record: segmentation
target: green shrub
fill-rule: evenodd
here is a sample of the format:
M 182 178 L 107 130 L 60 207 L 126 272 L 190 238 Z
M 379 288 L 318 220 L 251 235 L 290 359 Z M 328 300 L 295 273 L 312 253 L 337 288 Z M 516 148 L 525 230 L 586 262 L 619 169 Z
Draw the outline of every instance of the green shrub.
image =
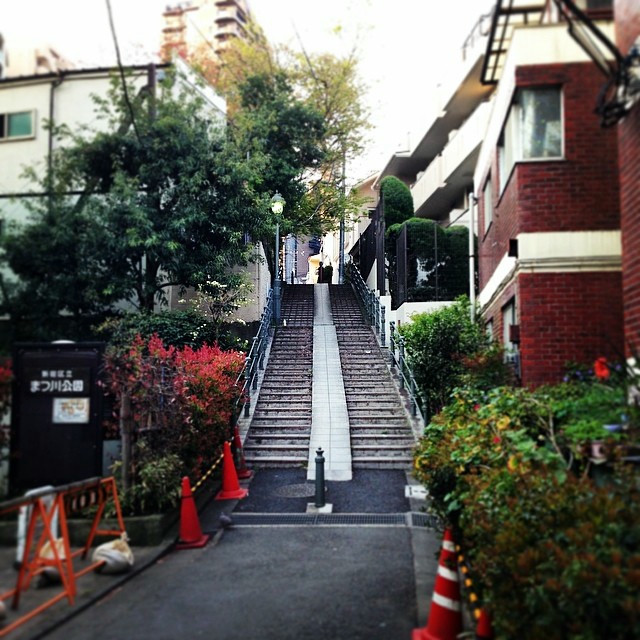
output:
M 400 180 L 393 176 L 387 176 L 380 182 L 380 192 L 383 203 L 384 220 L 387 227 L 403 222 L 413 216 L 413 199 L 409 188 Z
M 468 228 L 461 226 L 454 226 L 445 229 L 433 220 L 413 217 L 405 222 L 407 237 L 407 301 L 453 300 L 462 295 L 468 294 L 469 289 L 468 252 Z M 400 223 L 387 227 L 385 243 L 385 248 L 388 264 L 388 274 L 393 294 L 397 293 L 397 241 L 403 227 Z
M 604 487 L 597 487 L 588 479 L 570 475 L 559 477 L 546 467 L 528 468 L 495 471 L 474 477 L 461 520 L 467 554 L 474 572 L 480 579 L 482 599 L 490 611 L 497 639 L 537 640 L 542 637 L 552 640 L 621 640 L 640 636 L 640 608 L 638 600 L 640 585 L 640 497 L 635 478 L 630 472 L 624 473 Z
M 161 311 L 157 313 L 129 313 L 106 321 L 97 329 L 100 335 L 113 346 L 117 347 L 129 345 L 138 334 L 146 339 L 156 335 L 166 344 L 180 348 L 186 346 L 197 348 L 205 344 L 213 344 L 215 340 L 214 326 L 209 323 L 203 314 L 193 309 L 175 311 Z
M 400 331 L 404 338 L 409 359 L 418 386 L 426 405 L 427 415 L 431 416 L 446 404 L 453 389 L 459 386 L 460 378 L 465 371 L 463 358 L 475 353 L 487 344 L 487 337 L 479 322 L 472 323 L 468 298 L 461 297 L 452 305 L 433 312 L 413 315 L 411 322 L 401 327 Z
M 640 608 L 637 596 L 640 585 L 640 485 L 635 467 L 616 454 L 628 452 L 638 440 L 639 424 L 636 406 L 626 406 L 623 384 L 572 382 L 530 391 L 511 387 L 455 389 L 452 402 L 430 421 L 414 453 L 415 476 L 426 485 L 433 509 L 456 530 L 456 536 L 464 551 L 481 601 L 491 614 L 496 640 L 548 638 L 552 640 L 620 640 L 640 636 Z M 623 427 L 615 437 L 608 434 L 612 457 L 604 470 L 585 458 L 576 465 L 570 430 L 591 417 L 598 423 L 620 415 L 622 406 L 627 411 Z

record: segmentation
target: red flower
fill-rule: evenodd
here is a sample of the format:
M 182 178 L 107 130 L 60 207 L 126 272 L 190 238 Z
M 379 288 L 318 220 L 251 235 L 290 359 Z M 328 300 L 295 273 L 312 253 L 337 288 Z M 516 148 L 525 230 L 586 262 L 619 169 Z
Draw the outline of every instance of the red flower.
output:
M 493 438 L 493 442 L 497 444 L 501 442 L 501 438 L 498 436 L 494 436 Z
M 604 380 L 610 378 L 610 370 L 605 357 L 600 357 L 596 359 L 593 367 L 595 376 L 599 379 Z

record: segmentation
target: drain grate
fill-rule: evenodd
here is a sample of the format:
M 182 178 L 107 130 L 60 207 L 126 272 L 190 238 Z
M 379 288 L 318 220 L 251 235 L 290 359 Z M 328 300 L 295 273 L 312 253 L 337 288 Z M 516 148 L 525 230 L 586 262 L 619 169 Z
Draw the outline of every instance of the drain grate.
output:
M 432 514 L 420 513 L 416 513 L 412 512 L 410 515 L 411 522 L 411 526 L 416 527 L 423 527 L 436 529 L 442 527 L 442 522 L 436 515 Z
M 349 514 L 333 513 L 329 514 L 283 513 L 278 514 L 258 513 L 232 513 L 231 517 L 235 526 L 407 526 L 437 528 L 439 521 L 435 515 L 414 513 L 372 514 Z

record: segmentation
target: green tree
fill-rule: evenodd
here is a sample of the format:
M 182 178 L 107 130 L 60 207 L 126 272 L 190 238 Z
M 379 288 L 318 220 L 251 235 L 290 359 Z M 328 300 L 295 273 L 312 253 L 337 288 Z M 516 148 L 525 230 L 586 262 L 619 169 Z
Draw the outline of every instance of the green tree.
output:
M 400 180 L 394 176 L 387 176 L 380 182 L 380 192 L 383 205 L 384 219 L 387 227 L 404 222 L 413 216 L 413 199 L 409 188 Z
M 281 232 L 302 235 L 320 235 L 337 227 L 341 218 L 357 216 L 363 201 L 355 191 L 347 194 L 345 186 L 345 166 L 363 151 L 370 118 L 361 100 L 365 90 L 358 77 L 355 51 L 345 57 L 294 51 L 287 47 L 272 47 L 256 25 L 249 25 L 247 40 L 236 39 L 223 51 L 221 63 L 212 66 L 209 51 L 203 49 L 196 56 L 197 63 L 210 74 L 210 79 L 227 99 L 230 118 L 230 132 L 238 146 L 248 155 L 257 152 L 268 158 L 262 175 L 254 187 L 266 200 L 279 190 L 287 202 L 281 221 Z M 261 238 L 272 269 L 273 226 Z
M 13 228 L 3 241 L 4 261 L 20 279 L 4 306 L 12 313 L 14 321 L 67 314 L 78 319 L 107 313 L 116 302 L 125 302 L 147 313 L 166 300 L 166 290 L 172 286 L 196 286 L 210 280 L 225 282 L 230 267 L 245 263 L 249 256 L 244 237 L 267 223 L 264 204 L 251 188 L 263 168 L 263 156 L 257 153 L 249 159 L 240 156 L 221 129 L 216 128 L 202 101 L 177 89 L 175 77 L 160 83 L 158 96 L 151 100 L 140 94 L 130 102 L 123 94 L 115 78 L 107 99 L 96 98 L 99 117 L 108 124 L 102 132 L 85 130 L 75 135 L 63 127 L 54 132 L 65 142 L 55 153 L 52 168 L 39 185 L 50 197 L 26 201 L 31 216 L 27 223 Z
M 470 318 L 469 300 L 465 297 L 461 297 L 454 304 L 431 313 L 414 314 L 410 323 L 402 326 L 400 330 L 405 339 L 408 356 L 417 384 L 426 403 L 427 415 L 431 416 L 438 411 L 448 402 L 451 391 L 458 386 L 465 371 L 462 357 L 474 354 L 487 345 L 487 338 L 479 320 L 472 322 Z

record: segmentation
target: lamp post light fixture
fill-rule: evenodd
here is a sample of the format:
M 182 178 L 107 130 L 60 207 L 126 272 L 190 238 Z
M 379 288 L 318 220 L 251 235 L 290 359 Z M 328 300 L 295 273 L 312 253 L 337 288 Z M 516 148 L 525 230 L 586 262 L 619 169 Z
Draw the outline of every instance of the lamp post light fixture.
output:
M 274 256 L 274 282 L 273 286 L 274 300 L 274 322 L 277 327 L 280 323 L 281 311 L 281 284 L 279 270 L 279 247 L 280 243 L 279 230 L 280 217 L 284 209 L 285 201 L 278 191 L 271 199 L 271 211 L 275 214 L 276 218 L 275 251 Z

